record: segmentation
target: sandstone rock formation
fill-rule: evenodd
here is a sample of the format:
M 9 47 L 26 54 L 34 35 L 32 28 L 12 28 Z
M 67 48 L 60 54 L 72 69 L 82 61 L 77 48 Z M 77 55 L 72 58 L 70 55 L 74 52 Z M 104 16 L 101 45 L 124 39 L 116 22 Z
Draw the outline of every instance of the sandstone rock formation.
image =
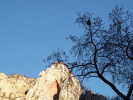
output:
M 10 76 L 6 76 L 4 73 L 0 73 L 0 100 L 15 100 L 13 99 L 20 100 L 24 100 L 25 96 L 25 91 L 26 91 L 31 88 L 33 87 L 36 82 L 36 80 L 32 78 L 28 78 L 20 75 L 19 74 L 15 74 Z
M 73 75 L 64 64 L 60 63 L 59 64 L 57 63 L 53 63 L 55 64 L 51 64 L 53 65 L 46 70 L 48 71 L 44 71 L 40 73 L 36 83 L 34 87 L 30 89 L 27 95 L 26 94 L 26 99 L 29 100 L 36 100 L 34 99 L 41 100 L 78 100 L 81 93 L 82 93 L 81 88 L 79 82 L 75 79 Z
M 9 76 L 5 75 L 4 73 L 0 73 L 0 100 L 104 100 L 103 96 L 100 96 L 91 92 L 92 91 L 88 91 L 84 93 L 83 93 L 80 85 L 77 79 L 75 79 L 74 75 L 68 70 L 67 66 L 61 63 L 55 62 L 45 71 L 42 71 L 39 75 L 37 79 L 29 78 L 16 74 Z

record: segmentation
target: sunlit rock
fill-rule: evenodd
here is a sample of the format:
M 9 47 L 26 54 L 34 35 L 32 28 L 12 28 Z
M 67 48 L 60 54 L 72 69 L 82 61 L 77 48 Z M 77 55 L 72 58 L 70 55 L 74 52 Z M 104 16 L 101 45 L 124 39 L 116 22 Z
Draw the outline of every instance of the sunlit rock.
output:
M 78 100 L 80 95 L 82 92 L 80 85 L 78 81 L 79 80 L 76 80 L 72 73 L 68 70 L 67 66 L 61 63 L 55 63 L 51 65 L 52 66 L 48 68 L 47 71 L 44 71 L 40 73 L 36 83 L 34 87 L 30 89 L 27 95 L 26 94 L 26 99 L 29 100 L 36 100 L 34 99 L 43 100 Z
M 83 92 L 79 83 L 79 82 L 69 70 L 66 65 L 58 62 L 55 62 L 45 71 L 40 72 L 40 73 L 37 79 L 29 78 L 16 74 L 9 76 L 5 75 L 4 73 L 0 73 L 0 100 L 105 100 L 103 96 L 98 95 L 90 91 Z
M 32 78 L 28 78 L 20 75 L 19 74 L 15 74 L 10 76 L 6 76 L 4 73 L 0 73 L 0 98 L 1 98 L 0 100 L 2 100 L 3 97 L 3 100 L 10 99 L 10 100 L 16 98 L 14 99 L 21 98 L 21 100 L 25 98 L 25 91 L 31 88 L 33 88 L 31 87 L 35 84 L 36 80 Z

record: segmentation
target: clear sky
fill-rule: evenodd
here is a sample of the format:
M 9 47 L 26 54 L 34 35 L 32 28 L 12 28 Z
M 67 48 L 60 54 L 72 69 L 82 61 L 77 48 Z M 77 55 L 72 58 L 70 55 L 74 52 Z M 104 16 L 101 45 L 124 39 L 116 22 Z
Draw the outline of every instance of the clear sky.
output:
M 77 17 L 77 13 L 80 12 L 89 12 L 94 14 L 94 16 L 100 16 L 103 20 L 108 21 L 108 13 L 111 12 L 115 5 L 121 6 L 123 5 L 126 10 L 128 10 L 133 13 L 133 0 L 0 0 L 0 72 L 2 72 L 8 75 L 14 74 L 16 73 L 30 77 L 34 77 L 37 78 L 39 73 L 40 72 L 46 69 L 45 67 L 46 65 L 42 60 L 47 56 L 53 51 L 58 49 L 59 48 L 63 50 L 68 51 L 72 45 L 70 40 L 66 40 L 66 36 L 73 35 L 79 35 L 83 33 L 84 32 L 82 28 L 77 24 L 74 23 Z M 94 92 L 102 94 L 111 96 L 115 93 L 103 83 L 103 82 L 91 79 L 88 80 L 90 81 L 85 84 L 85 85 Z

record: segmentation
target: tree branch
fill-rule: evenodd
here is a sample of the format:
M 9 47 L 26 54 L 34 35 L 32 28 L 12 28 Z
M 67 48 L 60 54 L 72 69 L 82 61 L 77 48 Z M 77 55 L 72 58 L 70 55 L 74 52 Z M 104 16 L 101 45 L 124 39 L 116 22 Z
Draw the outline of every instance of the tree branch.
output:
M 105 69 L 111 65 L 111 61 L 110 63 L 107 63 L 103 69 L 101 73 L 102 76 L 105 71 Z
M 133 84 L 132 84 L 129 89 L 127 96 L 127 100 L 129 100 L 131 96 L 133 89 Z
M 94 65 L 94 64 L 90 62 L 89 63 L 81 64 L 73 63 L 69 63 L 72 67 L 69 68 L 72 69 L 76 67 L 85 66 L 90 65 Z
M 78 75 L 74 75 L 77 76 L 86 76 L 93 73 L 98 73 L 95 71 L 91 71 L 89 72 L 85 73 L 87 74 Z
M 127 47 L 126 45 L 126 53 L 127 57 L 131 60 L 133 60 L 133 58 L 129 56 L 128 51 L 129 47 L 128 49 L 129 45 L 129 42 Z
M 100 74 L 99 73 L 98 77 L 111 87 L 115 92 L 125 100 L 126 100 L 126 96 L 121 93 L 115 86 L 115 85 L 110 82 L 106 79 Z

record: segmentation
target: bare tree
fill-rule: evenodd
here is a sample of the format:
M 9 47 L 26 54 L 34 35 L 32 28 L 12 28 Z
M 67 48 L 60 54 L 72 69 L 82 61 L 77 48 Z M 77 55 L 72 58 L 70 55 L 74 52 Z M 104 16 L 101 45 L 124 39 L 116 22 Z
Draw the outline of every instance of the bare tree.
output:
M 111 13 L 109 13 L 109 20 L 110 25 L 109 26 L 105 25 L 101 18 L 99 17 L 93 17 L 92 14 L 87 13 L 83 14 L 79 13 L 76 22 L 82 25 L 85 30 L 85 33 L 79 37 L 69 35 L 68 39 L 71 39 L 74 44 L 75 45 L 71 48 L 70 53 L 74 55 L 76 57 L 76 61 L 75 62 L 67 63 L 69 64 L 69 68 L 76 72 L 76 75 L 80 76 L 83 79 L 91 77 L 95 77 L 99 78 L 113 89 L 119 96 L 125 100 L 129 100 L 131 97 L 133 89 L 133 16 L 129 12 L 125 11 L 123 7 L 118 8 L 120 7 L 115 6 L 115 7 Z M 124 95 L 120 90 L 119 91 L 115 85 L 115 82 L 126 87 L 128 91 L 126 95 Z M 107 76 L 111 76 L 112 80 L 113 81 L 109 81 L 106 77 Z

